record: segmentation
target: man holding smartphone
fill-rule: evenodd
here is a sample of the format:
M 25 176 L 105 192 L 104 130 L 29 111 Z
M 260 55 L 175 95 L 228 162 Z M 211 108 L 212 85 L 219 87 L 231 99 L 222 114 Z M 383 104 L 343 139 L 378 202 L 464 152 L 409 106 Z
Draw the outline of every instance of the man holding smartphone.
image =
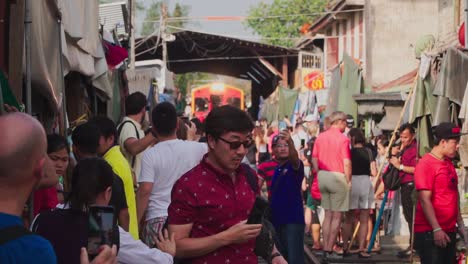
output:
M 205 119 L 205 128 L 209 152 L 198 165 L 184 175 L 177 181 L 172 190 L 172 202 L 169 208 L 169 231 L 175 234 L 177 249 L 176 256 L 185 259 L 189 263 L 198 264 L 209 263 L 254 264 L 258 263 L 258 259 L 254 252 L 255 240 L 261 229 L 261 224 L 250 224 L 246 223 L 254 203 L 256 195 L 248 182 L 246 167 L 240 166 L 249 146 L 254 143 L 251 135 L 254 125 L 250 117 L 240 109 L 230 106 L 224 106 L 213 109 Z M 272 254 L 272 264 L 278 264 L 287 263 L 274 247 Z

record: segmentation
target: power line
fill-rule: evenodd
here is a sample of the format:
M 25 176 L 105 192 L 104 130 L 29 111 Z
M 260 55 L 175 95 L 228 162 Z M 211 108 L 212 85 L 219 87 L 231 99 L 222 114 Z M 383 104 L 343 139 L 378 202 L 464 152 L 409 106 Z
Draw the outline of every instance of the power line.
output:
M 322 15 L 333 14 L 348 13 L 353 12 L 364 11 L 364 9 L 348 9 L 350 10 L 331 11 L 317 12 L 313 13 L 293 14 L 284 15 L 270 16 L 255 17 L 243 16 L 214 16 L 192 17 L 175 17 L 167 18 L 168 22 L 173 21 L 197 21 L 201 20 L 208 21 L 238 21 L 249 20 L 266 19 L 283 18 L 292 17 L 309 16 Z M 140 23 L 158 23 L 160 20 L 144 20 Z

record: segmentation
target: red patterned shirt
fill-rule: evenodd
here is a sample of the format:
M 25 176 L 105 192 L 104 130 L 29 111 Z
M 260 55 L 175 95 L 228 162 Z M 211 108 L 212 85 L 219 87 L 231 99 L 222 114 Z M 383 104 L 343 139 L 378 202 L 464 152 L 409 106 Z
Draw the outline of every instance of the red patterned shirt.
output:
M 168 210 L 169 218 L 169 224 L 176 225 L 193 224 L 190 236 L 192 238 L 198 238 L 205 237 L 217 234 L 242 221 L 247 219 L 253 206 L 256 194 L 253 191 L 247 180 L 245 170 L 241 167 L 237 170 L 236 181 L 234 184 L 229 175 L 218 170 L 206 162 L 206 155 L 202 162 L 188 172 L 179 179 L 173 187 L 171 196 L 172 200 Z M 243 244 L 235 244 L 222 247 L 204 256 L 191 259 L 189 263 L 198 264 L 221 264 L 228 263 L 232 264 L 237 263 L 254 264 L 259 263 L 254 251 L 255 239 Z

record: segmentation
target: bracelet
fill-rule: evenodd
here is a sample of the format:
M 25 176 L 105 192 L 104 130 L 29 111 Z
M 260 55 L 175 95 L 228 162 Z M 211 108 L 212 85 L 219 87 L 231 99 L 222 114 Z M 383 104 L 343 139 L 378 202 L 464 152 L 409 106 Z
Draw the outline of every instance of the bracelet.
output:
M 442 230 L 443 229 L 439 227 L 439 228 L 434 229 L 432 232 L 434 233 Z
M 277 252 L 276 252 L 274 253 L 273 253 L 271 257 L 271 262 L 275 257 L 282 256 L 281 253 Z

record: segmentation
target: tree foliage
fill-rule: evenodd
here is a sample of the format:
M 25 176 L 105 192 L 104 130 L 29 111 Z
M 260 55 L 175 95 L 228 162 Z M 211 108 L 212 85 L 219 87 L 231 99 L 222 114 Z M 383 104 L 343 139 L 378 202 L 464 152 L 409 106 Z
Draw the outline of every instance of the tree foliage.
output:
M 270 5 L 263 2 L 258 3 L 256 6 L 251 7 L 248 13 L 248 18 L 245 23 L 245 25 L 253 30 L 257 34 L 264 38 L 264 42 L 266 43 L 288 47 L 294 46 L 295 40 L 294 38 L 300 37 L 300 30 L 301 26 L 307 23 L 311 24 L 319 16 L 318 12 L 323 12 L 326 6 L 327 0 L 274 0 Z M 269 18 L 273 16 L 281 16 L 277 18 Z

